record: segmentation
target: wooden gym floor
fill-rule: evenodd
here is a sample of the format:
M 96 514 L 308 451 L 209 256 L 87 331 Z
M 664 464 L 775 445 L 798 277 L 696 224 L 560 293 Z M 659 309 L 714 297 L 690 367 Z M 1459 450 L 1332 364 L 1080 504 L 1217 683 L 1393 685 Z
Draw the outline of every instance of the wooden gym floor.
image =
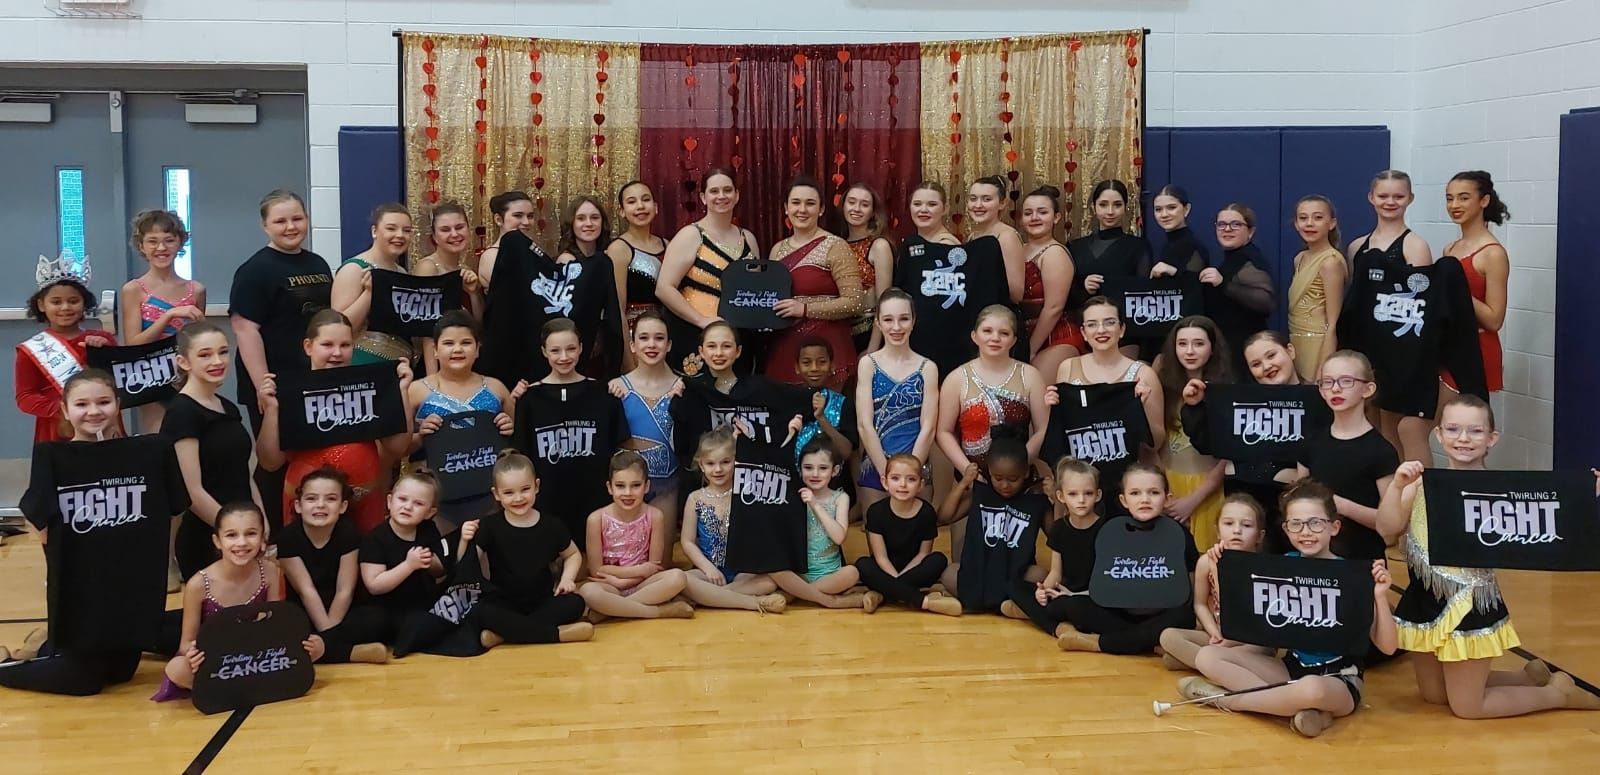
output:
M 993 616 L 947 617 L 889 608 L 871 616 L 797 606 L 781 616 L 703 609 L 694 620 L 604 622 L 591 643 L 501 648 L 472 660 L 416 656 L 385 666 L 319 666 L 315 689 L 305 698 L 254 709 L 215 755 L 211 772 L 523 772 L 552 770 L 614 772 L 868 772 L 1153 771 L 1340 772 L 1385 771 L 1558 772 L 1591 767 L 1600 741 L 1600 712 L 1561 711 L 1502 721 L 1465 722 L 1419 700 L 1408 664 L 1390 663 L 1369 672 L 1364 708 L 1315 740 L 1301 739 L 1283 721 L 1190 706 L 1154 718 L 1152 700 L 1175 700 L 1178 674 L 1163 670 L 1158 659 L 1062 653 L 1034 626 Z M 0 768 L 7 772 L 182 772 L 217 735 L 230 716 L 202 716 L 186 703 L 151 704 L 162 663 L 146 659 L 133 682 L 91 699 L 0 691 Z M 1592 682 L 1600 679 L 1600 579 L 1595 574 L 1503 573 L 1502 580 L 1524 648 Z M 44 613 L 42 556 L 30 536 L 0 546 L 0 643 L 15 645 Z M 864 550 L 858 526 L 846 548 L 852 558 Z M 1504 667 L 1517 669 L 1522 659 L 1507 656 Z

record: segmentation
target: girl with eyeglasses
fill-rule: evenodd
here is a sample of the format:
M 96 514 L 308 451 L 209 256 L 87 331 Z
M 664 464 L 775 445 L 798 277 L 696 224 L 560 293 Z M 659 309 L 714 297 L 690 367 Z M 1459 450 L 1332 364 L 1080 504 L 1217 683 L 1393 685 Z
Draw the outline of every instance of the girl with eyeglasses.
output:
M 1242 341 L 1268 327 L 1268 320 L 1276 302 L 1276 288 L 1267 268 L 1267 259 L 1253 242 L 1256 231 L 1256 215 L 1250 207 L 1241 203 L 1230 203 L 1218 212 L 1215 222 L 1216 237 L 1224 252 L 1220 267 L 1208 267 L 1200 272 L 1199 280 L 1206 285 L 1205 306 L 1207 313 L 1217 324 L 1224 338 L 1229 341 Z M 1241 352 L 1233 363 L 1235 371 L 1246 371 Z
M 1328 432 L 1308 438 L 1297 461 L 1298 476 L 1319 481 L 1332 491 L 1337 513 L 1345 527 L 1334 539 L 1333 551 L 1342 557 L 1363 560 L 1383 559 L 1386 547 L 1385 537 L 1377 531 L 1377 507 L 1399 461 L 1394 449 L 1366 417 L 1365 404 L 1377 391 L 1371 364 L 1365 356 L 1351 349 L 1334 352 L 1322 365 L 1316 382 L 1321 396 L 1334 415 Z
M 1447 567 L 1430 561 L 1427 507 L 1422 481 L 1424 467 L 1420 461 L 1408 460 L 1397 467 L 1378 508 L 1378 528 L 1385 535 L 1405 534 L 1409 581 L 1395 609 L 1400 648 L 1414 653 L 1412 662 L 1423 701 L 1448 706 L 1455 717 L 1469 719 L 1501 718 L 1560 708 L 1600 710 L 1600 697 L 1577 686 L 1569 674 L 1554 672 L 1540 660 L 1529 661 L 1521 671 L 1493 670 L 1493 661 L 1519 645 L 1494 569 Z M 1440 412 L 1436 434 L 1451 470 L 1484 470 L 1488 453 L 1499 439 L 1492 410 L 1482 398 L 1464 393 L 1449 399 Z

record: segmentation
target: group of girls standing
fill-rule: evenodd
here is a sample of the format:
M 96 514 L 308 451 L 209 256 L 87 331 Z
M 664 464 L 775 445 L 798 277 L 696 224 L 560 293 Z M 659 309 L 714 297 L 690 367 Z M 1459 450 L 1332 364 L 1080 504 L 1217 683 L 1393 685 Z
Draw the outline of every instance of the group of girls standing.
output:
M 386 204 L 373 213 L 372 246 L 333 271 L 302 244 L 310 229 L 303 201 L 291 192 L 271 192 L 260 207 L 268 243 L 237 271 L 230 300 L 231 333 L 203 321 L 205 290 L 171 271 L 186 234 L 174 215 L 144 212 L 134 223 L 134 243 L 152 268 L 124 289 L 124 341 L 176 333 L 184 384 L 160 421 L 185 489 L 175 556 L 186 599 L 168 679 L 183 688 L 205 658 L 193 645 L 200 621 L 226 606 L 289 595 L 303 603 L 316 632 L 304 647 L 323 661 L 381 661 L 419 649 L 462 656 L 501 644 L 586 640 L 593 619 L 691 617 L 693 605 L 781 612 L 791 599 L 872 612 L 887 601 L 947 615 L 989 610 L 1039 623 L 1066 650 L 1164 654 L 1203 673 L 1185 692 L 1249 688 L 1300 674 L 1338 681 L 1282 699 L 1268 691 L 1229 706 L 1293 716 L 1296 730 L 1313 735 L 1360 700 L 1359 681 L 1308 654 L 1269 664 L 1221 641 L 1206 549 L 1277 548 L 1375 563 L 1374 653 L 1415 650 L 1423 696 L 1470 718 L 1586 704 L 1568 678 L 1531 668 L 1520 678 L 1487 673 L 1488 660 L 1516 644 L 1490 572 L 1466 580 L 1428 564 L 1416 481 L 1431 433 L 1444 442 L 1453 467 L 1479 467 L 1497 437 L 1488 405 L 1445 384 L 1420 414 L 1390 411 L 1363 342 L 1341 339 L 1341 316 L 1368 314 L 1345 298 L 1354 266 L 1426 266 L 1432 250 L 1405 225 L 1410 179 L 1394 170 L 1376 176 L 1369 195 L 1380 223 L 1342 254 L 1333 203 L 1317 195 L 1298 202 L 1294 224 L 1304 243 L 1288 293 L 1288 334 L 1266 328 L 1278 299 L 1248 205 L 1229 203 L 1215 217 L 1218 263 L 1189 229 L 1189 196 L 1170 185 L 1153 198 L 1161 246 L 1124 230 L 1135 203 L 1119 180 L 1093 187 L 1094 231 L 1063 243 L 1061 192 L 1047 185 L 1018 198 L 1021 232 L 1001 220 L 1009 192 L 1004 178 L 981 178 L 967 190 L 967 237 L 952 232 L 945 189 L 927 182 L 910 190 L 911 233 L 897 247 L 885 233 L 882 200 L 869 185 L 844 192 L 840 233 L 827 232 L 821 186 L 797 179 L 783 198 L 789 234 L 767 253 L 791 272 L 795 294 L 774 309 L 795 324 L 777 333 L 738 331 L 717 317 L 724 271 L 761 254 L 755 236 L 733 222 L 740 195 L 733 174 L 713 169 L 700 182 L 706 215 L 666 239 L 652 229 L 658 214 L 649 184 L 631 181 L 615 197 L 624 226 L 614 238 L 606 201 L 579 196 L 564 211 L 555 259 L 529 238 L 533 202 L 518 191 L 492 197 L 495 244 L 473 256 L 467 211 L 447 202 L 429 213 L 426 257 L 405 260 L 416 235 L 406 209 Z M 82 327 L 93 300 L 83 279 L 61 277 L 41 287 L 29 307 L 80 367 L 69 385 L 19 345 L 18 406 L 36 416 L 40 445 L 97 443 L 117 414 L 109 377 L 81 369 L 83 348 L 115 343 L 115 335 Z M 277 421 L 279 374 L 391 360 L 406 403 L 407 429 L 385 439 L 283 451 Z M 1335 421 L 1297 460 L 1235 464 L 1211 455 L 1202 415 L 1207 388 L 1247 374 L 1261 384 L 1316 384 Z M 1192 604 L 1153 613 L 1103 609 L 1082 596 L 1104 514 L 1183 525 L 1198 574 Z M 790 447 L 808 514 L 802 564 L 756 573 L 730 557 L 729 526 L 737 437 L 774 434 Z M 1076 459 L 1040 460 L 1056 385 L 1132 384 L 1151 432 L 1117 482 Z M 1508 258 L 1488 227 L 1507 215 L 1487 173 L 1465 171 L 1450 182 L 1446 204 L 1462 235 L 1445 250 L 1468 278 L 1489 388 L 1498 388 Z M 541 486 L 562 470 L 520 440 L 539 394 L 587 395 L 621 419 L 602 488 L 563 478 L 560 496 Z M 437 480 L 409 461 L 457 412 L 482 411 L 521 450 L 498 461 L 490 492 L 442 495 Z M 430 337 L 412 341 L 368 329 L 373 270 L 462 275 L 461 310 L 445 314 Z M 1185 275 L 1204 288 L 1206 316 L 1183 318 L 1159 341 L 1130 341 L 1119 305 L 1101 294 L 1108 278 Z M 1384 546 L 1406 533 L 1413 584 L 1389 619 Z M 54 689 L 87 694 L 124 675 L 104 662 Z M 850 563 L 841 553 L 854 514 L 864 519 L 869 552 Z M 1033 567 L 1034 539 L 1042 531 L 1053 554 L 1048 568 Z M 239 404 L 220 396 L 234 356 Z M 952 554 L 933 551 L 937 531 L 949 525 Z M 17 680 L 8 685 L 48 689 L 51 680 Z M 278 566 L 264 559 L 266 542 L 277 541 Z M 674 537 L 690 568 L 674 568 Z M 1458 597 L 1461 584 L 1493 593 Z M 995 555 L 996 539 L 1019 552 Z

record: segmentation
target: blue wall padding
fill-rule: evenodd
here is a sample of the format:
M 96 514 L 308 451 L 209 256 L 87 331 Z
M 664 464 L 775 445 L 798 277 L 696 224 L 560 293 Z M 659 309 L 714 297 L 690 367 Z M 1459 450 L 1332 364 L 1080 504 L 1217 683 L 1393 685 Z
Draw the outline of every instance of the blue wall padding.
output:
M 371 238 L 368 226 L 371 212 L 379 204 L 394 201 L 405 202 L 402 144 L 401 131 L 396 127 L 341 127 L 338 136 L 340 188 L 341 255 L 332 259 L 352 256 L 370 247 Z
M 1557 232 L 1553 462 L 1556 468 L 1589 468 L 1600 462 L 1600 403 L 1595 402 L 1595 390 L 1600 387 L 1600 359 L 1595 358 L 1595 343 L 1600 337 L 1600 305 L 1595 304 L 1595 289 L 1600 287 L 1600 245 L 1593 237 L 1600 229 L 1600 212 L 1594 207 L 1593 184 L 1600 174 L 1600 107 L 1573 111 L 1562 117 L 1560 133 Z
M 1163 240 L 1150 208 L 1154 195 L 1166 183 L 1176 183 L 1189 191 L 1193 207 L 1189 222 L 1199 238 L 1213 250 L 1213 262 L 1221 260 L 1213 229 L 1217 209 L 1230 202 L 1241 201 L 1255 210 L 1258 225 L 1255 242 L 1267 258 L 1282 299 L 1293 276 L 1293 258 L 1302 246 L 1292 224 L 1294 204 L 1302 195 L 1318 193 L 1330 196 L 1339 212 L 1341 229 L 1346 238 L 1371 230 L 1376 218 L 1366 199 L 1367 186 L 1373 174 L 1389 166 L 1389 133 L 1386 127 L 1358 126 L 1354 127 L 1305 127 L 1147 128 L 1145 139 L 1145 218 L 1152 240 L 1158 244 Z M 1274 327 L 1285 327 L 1285 312 L 1281 303 L 1271 320 Z

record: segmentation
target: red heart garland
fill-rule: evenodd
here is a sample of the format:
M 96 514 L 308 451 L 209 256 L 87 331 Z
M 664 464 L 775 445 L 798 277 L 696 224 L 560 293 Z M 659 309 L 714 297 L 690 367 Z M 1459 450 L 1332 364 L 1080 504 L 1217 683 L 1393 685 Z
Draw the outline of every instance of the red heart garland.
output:
M 543 166 L 544 162 L 544 157 L 536 155 L 531 160 L 532 165 L 536 167 Z
M 842 186 L 845 179 L 844 175 L 840 173 L 835 173 L 830 177 L 835 187 Z
M 1019 157 L 1019 153 L 1014 149 L 1006 151 L 1004 155 L 1008 163 L 1015 164 Z
M 425 156 L 431 161 L 437 162 L 440 157 L 440 152 L 438 148 L 430 147 L 425 150 Z
M 954 144 L 958 144 L 961 142 L 962 134 L 960 133 L 953 133 L 950 135 L 951 143 Z
M 796 73 L 792 78 L 793 87 L 800 88 L 804 86 L 806 79 L 804 75 Z
M 435 84 L 430 83 L 423 85 L 422 89 L 425 94 L 430 97 L 434 97 L 437 90 Z
M 437 181 L 440 176 L 440 171 L 436 169 L 430 169 L 426 171 L 426 175 L 430 181 Z
M 605 94 L 602 92 L 596 92 L 595 97 L 597 104 L 604 105 Z
M 440 193 L 436 190 L 429 190 L 427 193 L 427 197 L 430 203 L 434 204 L 438 203 L 441 197 Z
M 603 84 L 608 81 L 608 73 L 602 70 L 596 73 L 596 81 Z
M 486 132 L 487 126 L 487 121 L 479 120 L 474 123 L 474 130 L 480 134 Z
M 952 123 L 959 124 L 962 118 L 962 114 L 958 112 L 952 112 L 951 117 Z
M 959 63 L 962 55 L 960 50 L 952 50 L 949 54 L 949 60 L 953 65 Z
M 841 48 L 836 54 L 836 57 L 841 64 L 848 63 L 851 57 L 850 52 Z
M 533 105 L 538 105 L 543 102 L 544 97 L 542 93 L 538 92 L 535 92 L 530 95 L 530 100 Z
M 606 137 L 602 134 L 596 134 L 592 136 L 593 141 L 596 146 L 603 146 Z
M 600 49 L 597 53 L 598 61 L 602 64 L 606 63 L 609 58 L 609 51 L 605 49 Z
M 533 71 L 530 76 L 533 83 L 537 84 L 542 82 L 543 76 L 542 72 L 538 71 Z
M 601 113 L 595 113 L 592 118 L 597 125 L 603 125 L 605 120 L 605 115 Z
M 808 57 L 803 53 L 796 53 L 793 57 L 793 61 L 796 66 L 803 67 L 808 63 Z
M 691 152 L 695 151 L 698 146 L 698 142 L 696 138 L 692 137 L 689 137 L 684 139 L 682 144 L 686 151 Z
M 833 161 L 834 165 L 839 166 L 844 164 L 847 158 L 845 153 L 841 151 L 836 151 L 833 157 Z
M 475 101 L 476 109 L 481 112 L 486 110 L 487 104 L 485 99 L 480 98 Z
M 474 63 L 478 68 L 482 69 L 486 68 L 487 64 L 487 58 L 481 55 L 474 58 Z
M 730 162 L 736 172 L 741 168 L 744 161 L 743 156 L 736 154 L 730 157 Z
M 439 132 L 439 128 L 435 126 L 427 126 L 424 131 L 430 140 L 437 140 Z
M 837 113 L 836 121 L 838 125 L 842 127 L 847 124 L 847 114 L 843 112 Z
M 542 177 L 537 177 L 533 179 L 533 184 L 536 189 L 541 189 L 544 187 L 546 180 Z
M 998 117 L 1002 123 L 1010 123 L 1015 115 L 1010 111 L 1001 111 Z
M 425 52 L 431 53 L 435 47 L 434 41 L 430 38 L 425 38 L 420 45 Z
M 1075 173 L 1078 167 L 1078 163 L 1074 161 L 1068 161 L 1065 165 L 1066 170 L 1070 173 Z
M 532 121 L 535 126 L 541 126 L 544 120 L 543 114 L 537 113 L 532 117 Z
M 697 84 L 698 80 L 696 76 L 692 75 L 687 75 L 684 80 L 687 87 L 694 88 Z
M 595 154 L 592 158 L 593 165 L 597 168 L 601 166 L 605 163 L 605 157 L 599 154 Z
M 422 70 L 427 74 L 431 76 L 435 73 L 435 64 L 431 61 L 422 63 Z

